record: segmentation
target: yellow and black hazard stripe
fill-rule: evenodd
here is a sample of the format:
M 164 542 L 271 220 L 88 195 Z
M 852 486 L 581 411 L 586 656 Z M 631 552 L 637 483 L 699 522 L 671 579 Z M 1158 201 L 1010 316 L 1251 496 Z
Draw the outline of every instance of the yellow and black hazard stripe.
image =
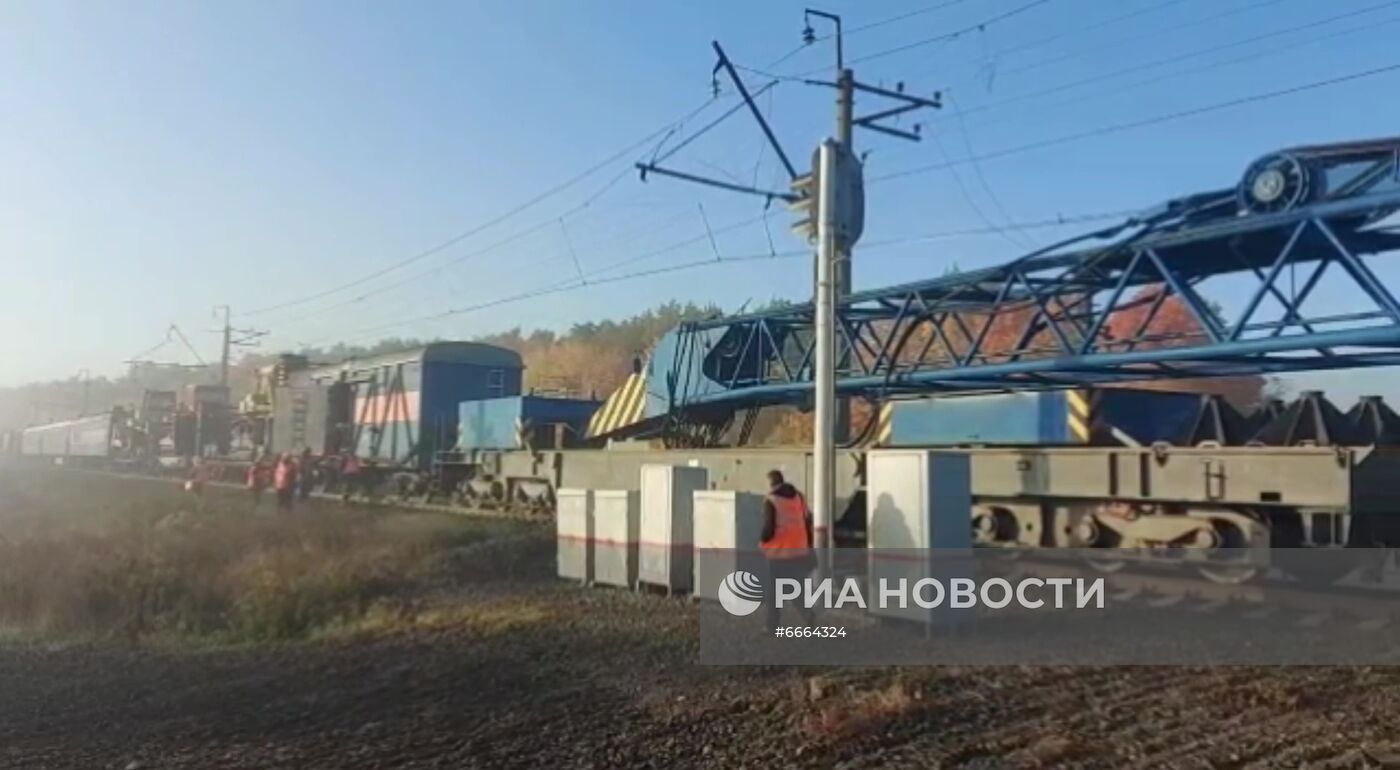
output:
M 893 419 L 895 403 L 891 402 L 885 402 L 880 405 L 875 417 L 876 425 L 870 435 L 869 444 L 880 447 L 889 446 L 892 436 Z
M 645 405 L 646 381 L 645 375 L 633 373 L 617 390 L 613 392 L 591 418 L 587 435 L 591 438 L 608 434 L 642 419 Z
M 1095 408 L 1097 404 L 1097 391 L 1087 390 L 1071 390 L 1066 392 L 1067 410 L 1067 423 L 1071 440 L 1077 443 L 1091 444 L 1093 431 L 1095 424 Z
M 892 423 L 894 411 L 894 402 L 885 402 L 879 404 L 873 417 L 874 423 L 864 428 L 860 442 L 861 447 L 883 447 L 889 445 L 892 434 Z

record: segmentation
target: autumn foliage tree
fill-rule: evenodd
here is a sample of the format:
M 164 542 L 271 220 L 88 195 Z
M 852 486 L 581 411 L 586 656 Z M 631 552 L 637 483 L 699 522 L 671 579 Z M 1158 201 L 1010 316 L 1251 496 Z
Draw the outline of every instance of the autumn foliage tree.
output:
M 526 367 L 526 387 L 533 390 L 572 396 L 604 398 L 623 383 L 633 370 L 634 363 L 645 359 L 661 336 L 681 323 L 720 314 L 718 307 L 670 302 L 625 319 L 576 324 L 563 334 L 541 329 L 525 335 L 519 328 L 485 337 L 481 340 L 513 349 L 522 354 Z
M 1123 310 L 1113 313 L 1105 325 L 1104 338 L 1109 341 L 1128 340 L 1140 335 L 1144 340 L 1136 349 L 1149 349 L 1203 344 L 1207 338 L 1204 330 L 1181 298 L 1174 294 L 1158 302 L 1164 288 L 1160 283 L 1141 288 Z M 1219 395 L 1239 409 L 1247 410 L 1260 404 L 1264 399 L 1268 381 L 1265 377 L 1251 375 L 1232 377 L 1172 379 L 1153 380 L 1136 383 L 1130 387 L 1173 392 L 1187 392 Z M 1159 304 L 1159 309 L 1151 315 L 1152 307 Z

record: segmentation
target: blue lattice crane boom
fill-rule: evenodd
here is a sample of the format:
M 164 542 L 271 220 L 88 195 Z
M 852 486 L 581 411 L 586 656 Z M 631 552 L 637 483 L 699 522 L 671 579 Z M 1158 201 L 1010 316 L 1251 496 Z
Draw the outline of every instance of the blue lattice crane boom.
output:
M 838 391 L 874 398 L 991 390 L 1059 388 L 1144 380 L 1225 376 L 1400 364 L 1400 303 L 1370 266 L 1400 248 L 1400 236 L 1386 220 L 1400 208 L 1400 138 L 1371 141 L 1296 148 L 1267 155 L 1249 166 L 1239 185 L 1174 200 L 1116 225 L 1045 248 L 1000 266 L 851 294 L 838 302 Z M 647 417 L 713 414 L 769 404 L 804 402 L 813 382 L 813 307 L 802 305 L 684 324 L 666 335 L 653 353 L 647 376 Z M 1188 309 L 1197 331 L 1163 335 L 1151 322 L 1172 298 Z M 1347 295 L 1324 302 L 1310 301 L 1324 274 Z M 1129 311 L 1142 318 L 1132 331 L 1110 334 L 1112 321 Z M 1012 342 L 991 340 L 996 325 L 1017 327 Z

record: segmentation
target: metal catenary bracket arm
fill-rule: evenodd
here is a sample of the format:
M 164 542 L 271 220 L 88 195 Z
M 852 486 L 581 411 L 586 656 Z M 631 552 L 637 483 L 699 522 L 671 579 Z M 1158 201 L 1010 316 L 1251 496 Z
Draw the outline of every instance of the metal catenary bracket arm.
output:
M 658 166 L 650 163 L 638 163 L 634 166 L 641 172 L 644 180 L 646 174 L 653 173 L 731 191 L 791 202 L 799 200 L 799 196 L 789 192 L 772 191 L 714 179 Z
M 790 179 L 796 179 L 799 175 L 755 102 L 750 95 L 743 81 L 735 69 L 718 41 L 712 41 L 712 45 L 718 57 L 716 71 L 721 68 L 725 70 L 749 108 L 751 113 L 760 127 L 775 153 L 786 170 Z

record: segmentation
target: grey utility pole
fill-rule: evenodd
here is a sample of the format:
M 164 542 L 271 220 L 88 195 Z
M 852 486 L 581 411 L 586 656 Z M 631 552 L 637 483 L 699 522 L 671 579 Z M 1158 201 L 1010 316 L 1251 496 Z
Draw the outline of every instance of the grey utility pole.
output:
M 853 137 L 854 75 L 852 70 L 841 68 L 837 83 L 837 140 L 848 155 L 854 157 Z M 834 295 L 837 300 L 843 299 L 853 292 L 853 270 L 852 251 L 849 243 L 844 241 L 836 244 L 833 267 L 835 284 Z M 834 440 L 844 444 L 849 440 L 851 411 L 849 399 L 842 398 L 837 401 L 833 427 Z M 838 52 L 840 49 L 839 24 L 838 19 Z M 840 58 L 838 53 L 838 68 Z
M 851 69 L 841 69 L 837 83 L 836 141 L 854 157 L 853 135 L 854 87 L 854 75 Z M 836 267 L 836 296 L 843 297 L 850 294 L 853 290 L 851 251 L 848 245 L 840 244 L 838 248 L 838 261 Z M 844 426 L 838 424 L 838 430 L 844 431 Z M 844 411 L 846 404 L 843 400 L 842 405 Z
M 231 310 L 229 305 L 221 305 L 214 308 L 215 315 L 222 313 L 223 322 L 222 328 L 215 331 L 222 335 L 219 384 L 224 387 L 229 387 L 229 373 L 233 348 L 255 346 L 259 337 L 265 336 L 267 332 L 248 329 L 234 329 L 231 324 Z
M 819 145 L 816 173 L 817 275 L 815 291 L 815 346 L 814 471 L 812 495 L 815 537 L 820 548 L 829 549 L 834 546 L 835 449 L 837 410 L 835 380 L 836 363 L 835 336 L 836 270 L 838 255 L 836 192 L 839 183 L 837 158 L 838 144 L 828 138 Z
M 817 39 L 811 27 L 811 21 L 814 16 L 828 21 L 834 24 L 837 82 L 835 141 L 854 157 L 853 135 L 854 131 L 854 89 L 855 80 L 853 70 L 845 68 L 841 19 L 839 15 L 809 8 L 804 10 L 804 41 L 810 44 Z M 838 300 L 847 296 L 853 291 L 853 276 L 852 253 L 849 244 L 837 242 L 833 269 L 834 295 Z M 850 401 L 844 398 L 838 400 L 832 426 L 836 442 L 844 443 L 849 440 L 850 420 Z
M 902 82 L 892 91 L 856 82 L 853 70 L 845 66 L 840 16 L 806 8 L 803 38 L 809 45 L 817 39 L 811 27 L 812 16 L 834 23 L 837 81 L 822 84 L 836 87 L 836 141 L 828 139 L 818 147 L 816 215 L 817 225 L 816 276 L 814 298 L 815 351 L 814 360 L 814 528 L 819 547 L 827 554 L 834 548 L 835 446 L 849 441 L 850 401 L 836 396 L 835 377 L 843 358 L 854 353 L 847 347 L 839 351 L 835 319 L 839 303 L 853 292 L 852 248 L 864 227 L 864 200 L 861 165 L 854 151 L 854 129 L 857 125 L 918 142 L 918 126 L 911 132 L 879 124 L 880 120 L 922 108 L 939 108 L 939 98 L 925 99 L 903 93 Z M 854 113 L 856 89 L 901 102 L 899 106 L 856 119 Z
M 816 245 L 814 283 L 815 350 L 812 357 L 814 389 L 814 472 L 812 496 L 815 536 L 824 553 L 834 545 L 835 442 L 846 440 L 849 426 L 849 408 L 836 397 L 836 374 L 853 353 L 838 331 L 836 321 L 840 303 L 852 290 L 851 249 L 863 233 L 865 204 L 862 165 L 852 148 L 856 126 L 911 141 L 920 141 L 918 124 L 911 131 L 883 122 L 919 109 L 941 107 L 938 93 L 930 99 L 905 93 L 903 82 L 891 90 L 859 82 L 845 65 L 840 16 L 807 8 L 802 40 L 809 45 L 818 39 L 810 23 L 814 16 L 835 24 L 836 81 L 802 79 L 808 85 L 834 88 L 837 92 L 836 138 L 823 141 L 814 155 L 809 173 L 800 175 L 719 42 L 712 44 L 718 59 L 710 76 L 726 73 L 790 178 L 789 191 L 764 189 L 660 165 L 699 134 L 687 138 L 670 151 L 636 165 L 644 182 L 651 173 L 784 202 L 800 217 L 792 228 L 803 240 Z M 853 116 L 856 91 L 870 94 L 895 104 L 862 117 Z
M 220 378 L 219 382 L 221 386 L 227 387 L 229 382 L 229 370 L 232 341 L 231 308 L 227 305 L 222 305 L 215 308 L 216 312 L 223 311 L 222 342 L 220 364 Z

